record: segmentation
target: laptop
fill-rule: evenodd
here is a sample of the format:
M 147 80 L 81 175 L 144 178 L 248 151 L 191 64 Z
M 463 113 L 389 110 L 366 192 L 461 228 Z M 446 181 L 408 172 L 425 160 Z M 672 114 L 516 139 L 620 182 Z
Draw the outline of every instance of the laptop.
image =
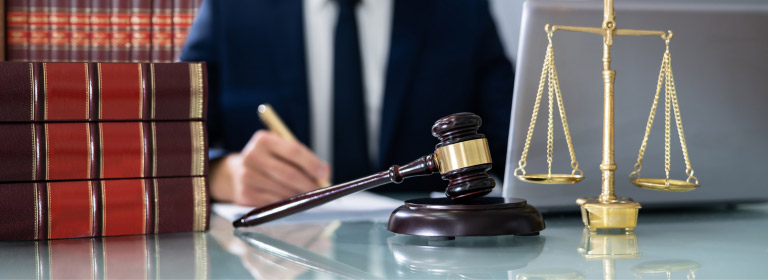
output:
M 700 206 L 768 201 L 768 187 L 765 179 L 768 172 L 768 36 L 768 1 L 626 1 L 616 0 L 615 5 L 617 28 L 674 31 L 670 45 L 671 63 L 691 165 L 702 186 L 690 192 L 670 192 L 647 190 L 636 187 L 627 180 L 637 160 L 656 86 L 665 46 L 664 41 L 658 36 L 615 36 L 612 50 L 612 68 L 616 71 L 615 90 L 615 151 L 616 169 L 615 194 L 632 198 L 646 208 Z M 557 31 L 553 36 L 554 56 L 576 157 L 585 177 L 580 183 L 561 185 L 546 185 L 523 182 L 512 176 L 523 151 L 547 45 L 544 24 L 599 27 L 602 21 L 603 1 L 528 1 L 524 3 L 516 66 L 516 75 L 503 195 L 509 197 L 520 197 L 544 211 L 569 211 L 578 209 L 576 198 L 599 195 L 601 191 L 602 124 L 603 120 L 602 39 L 599 35 L 564 31 Z M 664 178 L 664 93 L 663 88 L 642 164 L 642 178 Z M 547 93 L 545 89 L 527 160 L 526 173 L 547 173 Z M 570 159 L 557 107 L 555 102 L 552 173 L 571 173 Z M 671 124 L 670 179 L 686 180 L 685 166 L 673 114 Z

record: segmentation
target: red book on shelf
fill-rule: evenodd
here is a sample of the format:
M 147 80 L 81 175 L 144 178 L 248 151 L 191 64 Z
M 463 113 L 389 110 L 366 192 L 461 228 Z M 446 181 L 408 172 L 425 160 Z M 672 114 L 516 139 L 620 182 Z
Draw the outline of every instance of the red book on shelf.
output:
M 21 62 L 0 62 L 0 82 L 5 88 L 0 95 L 0 123 L 15 122 L 60 122 L 170 120 L 204 120 L 206 115 L 207 89 L 207 77 L 205 63 L 29 63 Z
M 174 0 L 173 17 L 173 60 L 178 61 L 181 55 L 182 50 L 187 38 L 188 32 L 193 22 L 197 12 L 197 0 Z
M 6 52 L 6 59 L 9 61 L 28 61 L 29 43 L 29 19 L 28 0 L 7 0 L 6 21 L 6 43 L 7 47 Z
M 89 60 L 91 27 L 90 22 L 90 0 L 71 0 L 70 5 L 70 29 L 71 33 L 70 46 L 70 61 L 77 62 L 84 62 Z
M 131 62 L 149 62 L 151 58 L 150 50 L 151 40 L 151 13 L 152 9 L 151 0 L 131 0 Z
M 49 5 L 48 0 L 29 0 L 29 56 L 29 60 L 34 61 L 49 61 L 50 44 Z
M 110 4 L 110 0 L 90 0 L 91 7 L 90 20 L 90 61 L 99 62 L 111 62 L 110 41 L 111 37 L 110 24 L 110 17 L 111 11 Z
M 0 183 L 0 230 L 0 240 L 37 240 L 102 236 L 112 236 L 195 231 L 207 230 L 210 210 L 205 177 L 179 177 L 174 178 L 100 180 L 84 180 L 52 182 Z
M 70 25 L 70 0 L 50 0 L 49 5 L 49 11 L 50 41 L 50 49 L 49 60 L 56 62 L 65 62 L 70 61 L 71 28 Z
M 173 1 L 153 1 L 152 5 L 151 28 L 152 37 L 151 42 L 151 60 L 154 62 L 172 62 L 173 58 L 173 26 L 172 22 L 173 16 Z
M 126 0 L 111 0 L 111 5 L 110 28 L 111 33 L 110 42 L 111 62 L 130 62 L 131 46 L 131 2 Z

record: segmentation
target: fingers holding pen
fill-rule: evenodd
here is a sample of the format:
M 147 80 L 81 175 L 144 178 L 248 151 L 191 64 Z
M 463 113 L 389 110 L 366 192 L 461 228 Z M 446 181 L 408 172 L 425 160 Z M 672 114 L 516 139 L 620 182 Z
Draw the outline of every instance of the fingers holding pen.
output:
M 292 190 L 294 195 L 313 190 L 319 187 L 315 181 L 294 166 L 276 157 L 264 156 L 252 158 L 246 165 L 249 166 L 253 166 L 257 165 L 263 168 L 263 169 L 254 170 L 267 178 L 279 184 L 281 188 Z
M 265 176 L 285 187 L 301 193 L 313 190 L 319 187 L 316 183 L 318 179 L 328 179 L 330 172 L 328 165 L 319 159 L 307 148 L 303 144 L 283 138 L 272 132 L 264 130 L 258 130 L 244 150 L 244 163 L 248 168 Z
M 211 196 L 215 199 L 221 201 L 230 201 L 240 205 L 261 206 L 319 188 L 318 179 L 327 179 L 330 175 L 330 169 L 327 164 L 320 160 L 305 146 L 301 143 L 283 138 L 275 133 L 265 130 L 258 130 L 240 153 L 232 153 L 212 164 L 211 171 Z
M 239 205 L 252 206 L 262 206 L 294 195 L 293 191 L 286 188 L 282 188 L 279 184 L 244 166 L 244 157 L 240 154 L 232 154 L 227 156 L 219 162 L 213 170 L 211 194 L 214 199 L 221 201 L 228 201 L 233 202 Z
M 320 180 L 328 181 L 330 177 L 330 168 L 328 164 L 321 160 L 304 145 L 298 142 L 292 141 L 285 141 L 282 138 L 278 139 L 264 139 L 270 141 L 276 140 L 271 151 L 276 156 L 298 167 L 315 181 Z

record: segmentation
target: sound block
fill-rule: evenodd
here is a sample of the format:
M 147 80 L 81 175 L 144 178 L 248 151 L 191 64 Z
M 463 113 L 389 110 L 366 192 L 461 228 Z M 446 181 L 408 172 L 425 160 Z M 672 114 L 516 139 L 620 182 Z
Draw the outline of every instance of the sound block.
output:
M 449 239 L 459 236 L 479 236 L 520 235 L 524 236 L 537 235 L 546 227 L 542 215 L 536 208 L 527 204 L 526 200 L 517 198 L 483 197 L 458 204 L 447 198 L 427 198 L 408 200 L 391 214 L 387 227 L 393 233 Z

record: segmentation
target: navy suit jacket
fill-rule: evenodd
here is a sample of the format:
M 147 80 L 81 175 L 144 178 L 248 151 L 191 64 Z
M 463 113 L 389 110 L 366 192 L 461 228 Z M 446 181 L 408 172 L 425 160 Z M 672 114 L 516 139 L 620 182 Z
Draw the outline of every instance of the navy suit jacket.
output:
M 383 170 L 394 164 L 402 165 L 432 152 L 439 141 L 430 134 L 431 125 L 441 117 L 458 112 L 474 112 L 483 118 L 483 124 L 479 131 L 488 137 L 495 174 L 503 176 L 513 85 L 513 69 L 504 52 L 486 1 L 472 0 L 395 0 L 385 86 L 379 156 L 375 171 Z M 255 110 L 259 103 L 271 103 L 300 141 L 310 143 L 308 82 L 306 57 L 304 37 L 302 0 L 205 0 L 192 28 L 181 57 L 183 61 L 207 61 L 210 88 L 208 128 L 213 158 L 221 151 L 234 152 L 241 150 L 255 131 L 262 127 Z M 409 179 L 404 184 L 388 189 L 401 191 L 424 190 L 442 191 L 446 184 L 434 175 L 431 179 Z

